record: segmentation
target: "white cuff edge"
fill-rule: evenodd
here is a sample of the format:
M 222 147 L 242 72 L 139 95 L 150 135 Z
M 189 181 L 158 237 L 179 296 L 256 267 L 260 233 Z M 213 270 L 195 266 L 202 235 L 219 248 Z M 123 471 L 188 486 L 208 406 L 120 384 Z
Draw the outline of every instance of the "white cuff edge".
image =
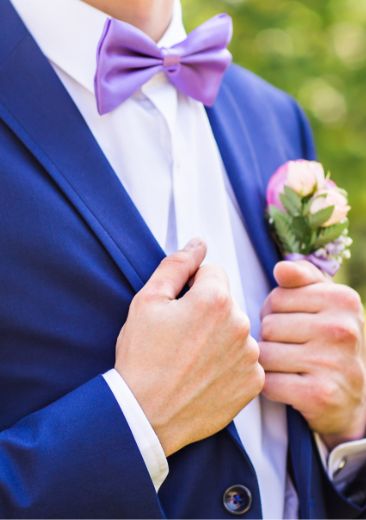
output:
M 163 449 L 157 436 L 134 395 L 117 370 L 113 369 L 102 375 L 118 403 L 125 418 L 130 428 L 154 485 L 156 492 L 157 492 L 168 475 L 169 471 L 168 463 Z

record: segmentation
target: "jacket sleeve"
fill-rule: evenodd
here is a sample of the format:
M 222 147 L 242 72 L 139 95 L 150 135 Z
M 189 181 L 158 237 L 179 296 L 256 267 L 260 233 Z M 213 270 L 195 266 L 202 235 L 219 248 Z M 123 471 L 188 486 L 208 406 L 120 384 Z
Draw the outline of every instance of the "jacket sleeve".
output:
M 0 517 L 5 518 L 161 518 L 162 514 L 153 484 L 127 423 L 110 389 L 102 376 L 99 376 L 44 408 L 26 417 L 12 427 L 0 432 Z
M 338 490 L 334 481 L 329 478 L 323 464 L 319 463 L 319 467 L 321 468 L 324 485 L 324 495 L 329 518 L 366 518 L 366 494 L 365 487 L 366 465 L 364 465 L 354 478 L 348 484 L 342 493 Z M 294 101 L 293 102 L 300 126 L 302 143 L 303 157 L 309 160 L 316 160 L 317 156 L 312 131 L 308 120 L 302 108 Z M 314 442 L 314 450 L 316 448 Z

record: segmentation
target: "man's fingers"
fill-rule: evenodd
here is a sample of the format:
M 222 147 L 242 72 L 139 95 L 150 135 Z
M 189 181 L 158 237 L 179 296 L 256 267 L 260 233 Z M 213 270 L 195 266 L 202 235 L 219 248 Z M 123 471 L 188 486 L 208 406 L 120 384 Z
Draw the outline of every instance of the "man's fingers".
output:
M 196 273 L 205 258 L 207 251 L 206 243 L 199 239 L 193 239 L 181 250 L 165 258 L 153 274 L 150 279 L 144 287 L 141 292 L 146 295 L 147 293 L 155 295 L 157 298 L 175 300 L 184 287 Z
M 259 361 L 263 368 L 267 372 L 300 373 L 308 372 L 310 363 L 308 352 L 308 345 L 290 344 L 266 342 L 259 342 L 260 352 L 260 357 Z
M 306 376 L 297 374 L 287 373 L 266 373 L 263 393 L 266 398 L 272 401 L 290 405 L 297 409 L 301 409 L 309 401 L 311 394 L 311 386 Z
M 263 306 L 261 314 L 262 318 L 268 314 L 275 313 L 292 313 L 296 312 L 311 313 L 317 313 L 322 311 L 326 305 L 331 305 L 334 299 L 335 293 L 331 284 L 318 283 L 299 288 L 289 289 L 278 287 L 273 290 L 267 298 Z
M 207 264 L 200 268 L 195 275 L 191 283 L 191 290 L 185 295 L 187 299 L 192 297 L 200 299 L 212 300 L 212 303 L 218 302 L 218 304 L 231 301 L 229 282 L 227 275 L 223 269 L 214 265 Z
M 302 344 L 311 340 L 316 332 L 317 323 L 312 314 L 300 313 L 293 313 L 291 314 L 273 314 L 267 315 L 262 319 L 261 336 L 261 340 L 269 342 L 280 343 L 287 343 Z
M 288 261 L 281 261 L 275 267 L 274 272 L 274 276 L 279 286 L 283 288 L 298 288 L 321 282 L 329 281 L 324 274 L 316 267 L 309 262 L 305 261 L 292 262 Z

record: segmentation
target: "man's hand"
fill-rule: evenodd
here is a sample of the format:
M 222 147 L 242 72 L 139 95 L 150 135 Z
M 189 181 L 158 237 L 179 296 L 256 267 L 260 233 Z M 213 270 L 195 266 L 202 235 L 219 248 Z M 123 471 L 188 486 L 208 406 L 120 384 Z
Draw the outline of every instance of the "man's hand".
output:
M 275 276 L 279 286 L 267 298 L 262 313 L 262 327 L 260 349 L 260 361 L 266 372 L 264 393 L 269 399 L 291 405 L 302 413 L 312 429 L 320 434 L 330 449 L 342 442 L 363 438 L 366 433 L 366 360 L 364 336 L 364 318 L 362 305 L 359 296 L 352 289 L 332 282 L 310 263 L 302 261 L 297 263 L 281 262 L 275 267 Z
M 243 407 L 261 392 L 264 382 L 264 371 L 258 362 L 259 346 L 249 335 L 249 320 L 232 301 L 226 277 L 222 270 L 212 266 L 200 266 L 206 254 L 206 247 L 202 242 L 195 240 L 182 250 L 164 260 L 146 285 L 136 296 L 132 302 L 127 320 L 117 341 L 116 368 L 134 393 L 157 435 L 167 456 L 192 443 L 208 437 L 225 427 Z M 176 298 L 189 281 L 190 289 L 181 299 Z

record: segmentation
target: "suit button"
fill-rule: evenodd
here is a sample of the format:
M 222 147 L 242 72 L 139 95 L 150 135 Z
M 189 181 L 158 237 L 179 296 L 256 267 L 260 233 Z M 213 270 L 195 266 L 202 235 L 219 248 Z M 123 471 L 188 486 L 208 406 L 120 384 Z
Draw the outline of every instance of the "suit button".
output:
M 223 496 L 223 504 L 226 510 L 230 513 L 234 515 L 243 515 L 249 511 L 251 507 L 252 503 L 252 495 L 250 491 L 246 486 L 242 485 L 233 485 L 226 490 Z

